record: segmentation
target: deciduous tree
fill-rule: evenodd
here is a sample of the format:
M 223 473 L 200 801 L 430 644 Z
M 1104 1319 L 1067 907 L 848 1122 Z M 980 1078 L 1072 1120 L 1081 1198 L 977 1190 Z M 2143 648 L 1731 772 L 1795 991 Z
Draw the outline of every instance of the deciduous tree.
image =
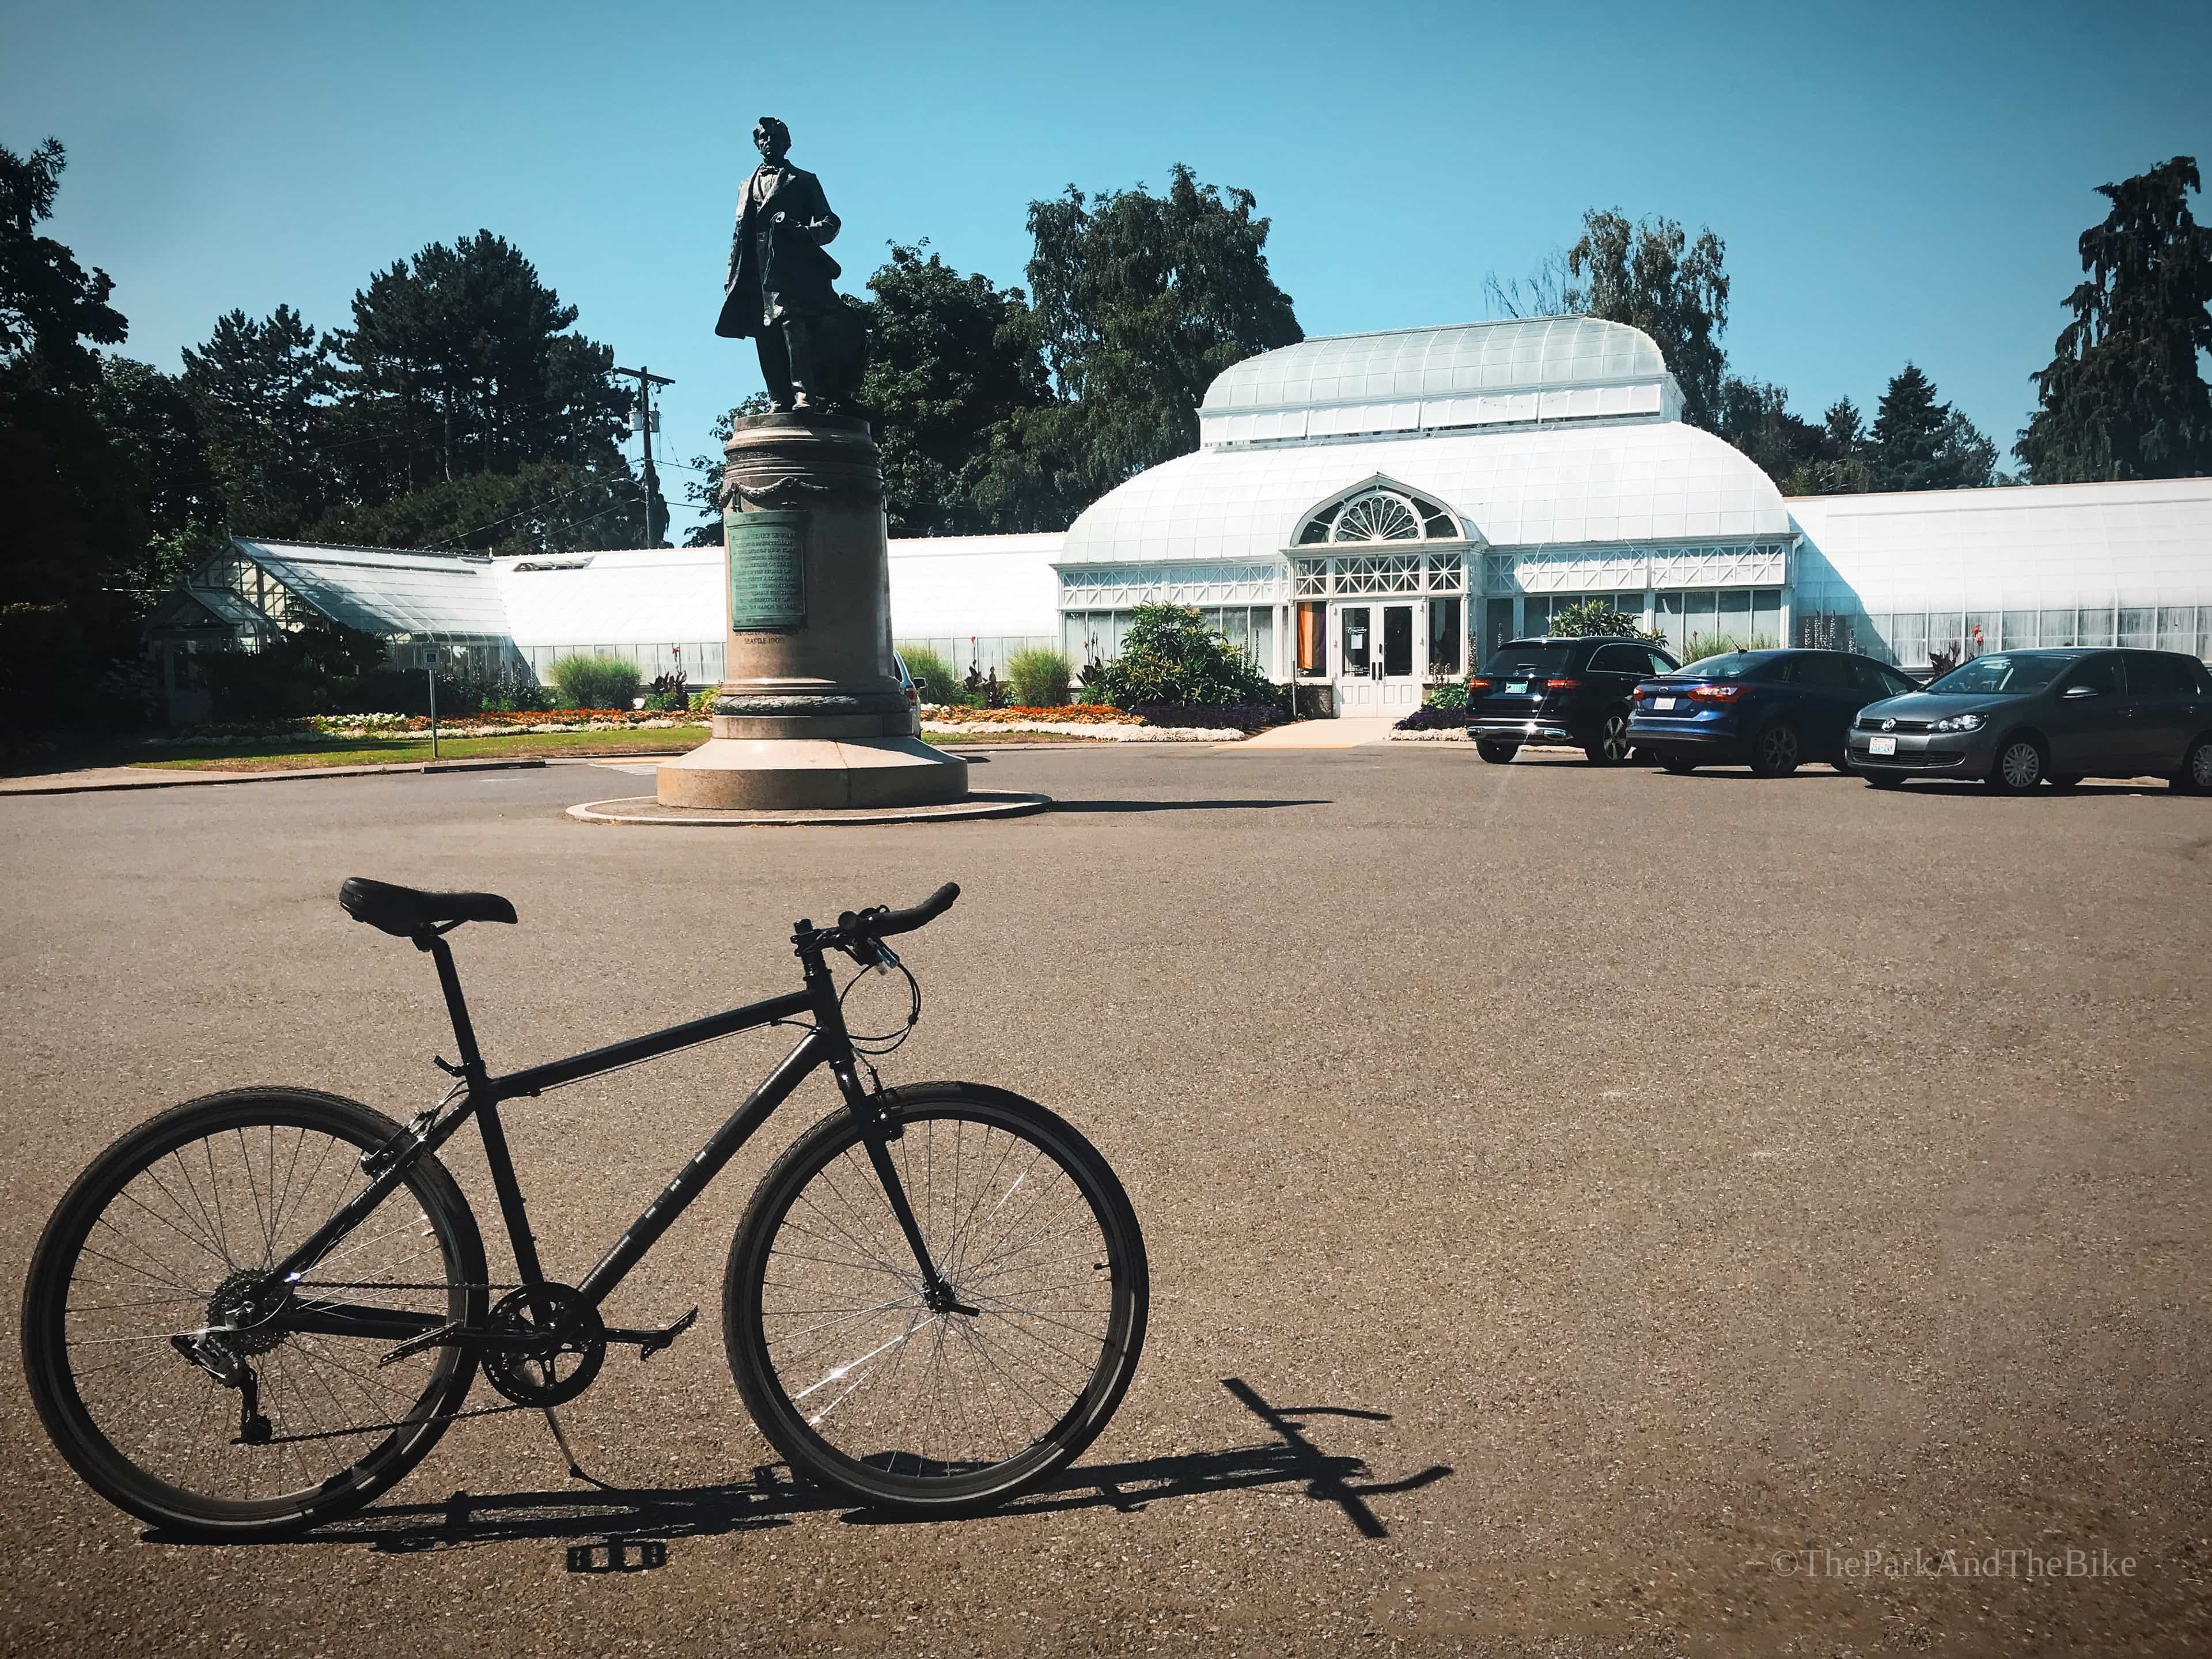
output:
M 1724 270 L 1724 244 L 1708 227 L 1691 243 L 1680 223 L 1659 216 L 1632 222 L 1617 210 L 1589 210 L 1583 216 L 1583 234 L 1565 256 L 1570 283 L 1563 298 L 1567 310 L 1633 325 L 1652 337 L 1681 390 L 1686 421 L 1710 430 L 1718 428 L 1726 357 L 1719 340 L 1727 325 L 1729 280 Z

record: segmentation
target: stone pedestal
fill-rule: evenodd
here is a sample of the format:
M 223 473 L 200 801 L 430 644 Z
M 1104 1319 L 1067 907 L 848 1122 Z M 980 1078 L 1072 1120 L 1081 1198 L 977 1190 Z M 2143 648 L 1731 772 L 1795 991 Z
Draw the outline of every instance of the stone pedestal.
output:
M 967 763 L 920 742 L 916 711 L 902 693 L 893 658 L 881 478 L 877 449 L 864 421 L 817 414 L 739 417 L 726 448 L 726 676 L 713 707 L 711 740 L 657 771 L 657 801 L 665 808 L 787 810 L 922 806 L 959 801 L 967 793 Z

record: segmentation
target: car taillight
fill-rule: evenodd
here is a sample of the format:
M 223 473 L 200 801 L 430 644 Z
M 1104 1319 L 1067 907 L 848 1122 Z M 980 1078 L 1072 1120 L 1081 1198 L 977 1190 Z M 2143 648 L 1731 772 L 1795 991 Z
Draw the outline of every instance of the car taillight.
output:
M 910 684 L 904 688 L 904 695 L 908 702 L 918 703 L 918 688 Z
M 1693 687 L 1687 694 L 1691 700 L 1711 702 L 1724 702 L 1735 701 L 1744 694 L 1744 687 L 1735 684 L 1717 684 Z
M 1581 683 L 1578 679 L 1572 678 L 1547 678 L 1545 683 L 1546 689 L 1555 690 L 1577 688 Z
M 1486 691 L 1492 687 L 1492 682 L 1489 678 L 1472 678 L 1468 682 L 1468 690 L 1472 692 Z

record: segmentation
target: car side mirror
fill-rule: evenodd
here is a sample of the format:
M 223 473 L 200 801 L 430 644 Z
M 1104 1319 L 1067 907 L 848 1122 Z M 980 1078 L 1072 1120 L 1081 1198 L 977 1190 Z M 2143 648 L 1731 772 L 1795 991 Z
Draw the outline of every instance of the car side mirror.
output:
M 2063 698 L 2069 700 L 2094 696 L 2100 695 L 2096 688 L 2087 684 L 2075 684 L 2068 687 L 2062 694 Z

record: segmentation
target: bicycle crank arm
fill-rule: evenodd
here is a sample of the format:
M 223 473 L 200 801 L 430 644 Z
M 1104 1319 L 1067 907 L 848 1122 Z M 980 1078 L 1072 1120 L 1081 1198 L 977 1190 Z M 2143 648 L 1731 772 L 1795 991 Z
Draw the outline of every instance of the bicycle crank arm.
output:
M 611 1344 L 634 1344 L 638 1346 L 640 1361 L 650 1358 L 653 1354 L 669 1346 L 697 1321 L 699 1308 L 696 1305 L 684 1315 L 665 1328 L 634 1329 L 611 1328 L 604 1331 L 605 1340 Z

